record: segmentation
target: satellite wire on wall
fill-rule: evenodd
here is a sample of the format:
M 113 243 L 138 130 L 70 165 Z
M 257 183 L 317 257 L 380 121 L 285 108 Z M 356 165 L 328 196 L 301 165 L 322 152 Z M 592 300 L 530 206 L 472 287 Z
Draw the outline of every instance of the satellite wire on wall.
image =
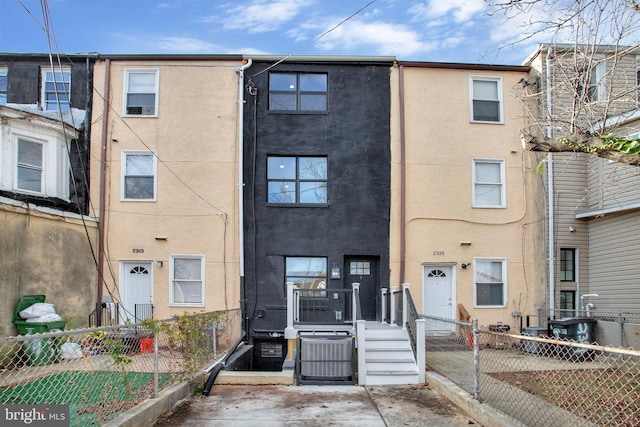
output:
M 315 38 L 313 40 L 302 47 L 303 51 L 307 47 L 315 43 L 327 35 L 341 26 L 348 21 L 353 18 L 372 5 L 377 2 L 377 0 L 373 0 L 368 3 L 340 22 L 326 31 Z M 257 76 L 267 71 L 290 58 L 296 54 L 292 53 L 279 60 L 270 66 L 250 76 L 251 77 Z

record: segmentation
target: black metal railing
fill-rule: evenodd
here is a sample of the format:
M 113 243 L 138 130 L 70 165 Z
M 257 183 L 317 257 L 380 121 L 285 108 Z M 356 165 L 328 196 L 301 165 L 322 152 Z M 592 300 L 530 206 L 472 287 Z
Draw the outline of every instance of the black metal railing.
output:
M 398 326 L 402 327 L 403 317 L 403 293 L 402 289 L 392 293 L 391 297 L 394 301 L 394 323 Z
M 353 323 L 352 309 L 351 306 L 353 290 L 349 289 L 302 289 L 294 288 L 293 293 L 295 304 L 294 309 L 297 316 L 294 320 L 295 323 L 320 324 L 336 324 Z
M 101 303 L 96 308 L 89 316 L 89 326 L 116 326 L 121 324 L 120 319 L 120 305 L 117 303 Z M 127 318 L 131 318 L 131 314 L 133 314 L 133 321 L 130 323 L 136 323 L 149 318 L 153 318 L 153 304 L 134 304 L 134 313 L 129 313 L 126 314 Z M 98 312 L 100 312 L 100 325 L 98 325 Z
M 417 310 L 414 302 L 410 293 L 409 289 L 406 289 L 407 311 L 407 324 L 406 326 L 409 332 L 409 335 L 411 339 L 412 348 L 415 355 L 417 350 L 417 329 L 416 320 L 420 318 L 420 315 Z
M 135 322 L 140 322 L 146 319 L 153 318 L 153 304 L 134 304 L 134 312 Z

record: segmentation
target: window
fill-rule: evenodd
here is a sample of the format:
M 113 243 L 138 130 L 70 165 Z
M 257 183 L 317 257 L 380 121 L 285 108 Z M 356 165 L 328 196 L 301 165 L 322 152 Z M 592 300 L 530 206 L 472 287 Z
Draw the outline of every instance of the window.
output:
M 297 111 L 327 111 L 327 74 L 291 73 L 271 73 L 269 76 L 269 109 L 274 110 Z
M 506 259 L 474 259 L 475 291 L 475 307 L 504 307 L 506 300 Z
M 125 70 L 125 115 L 134 116 L 157 116 L 158 99 L 157 95 L 158 89 L 158 70 Z
M 588 77 L 589 79 L 586 93 L 585 94 L 585 100 L 588 102 L 593 102 L 605 100 L 605 83 L 606 63 L 602 58 L 599 63 L 598 61 L 590 70 Z
M 59 109 L 62 111 L 68 111 L 70 108 L 71 70 L 67 69 L 59 69 L 54 71 L 43 69 L 42 72 L 43 78 L 42 103 L 44 110 L 50 111 L 51 110 L 55 111 Z
M 326 289 L 327 271 L 327 257 L 286 257 L 285 261 L 286 267 L 286 278 L 285 282 L 291 282 L 301 289 Z
M 576 250 L 572 249 L 560 248 L 560 280 L 564 282 L 576 282 L 576 267 L 575 258 Z
M 473 185 L 472 191 L 473 195 L 473 207 L 480 208 L 502 208 L 506 207 L 505 184 L 504 186 L 505 178 L 504 161 L 491 159 L 473 159 L 472 163 Z
M 268 203 L 277 204 L 327 204 L 327 157 L 291 157 L 269 156 L 267 160 Z
M 21 190 L 38 193 L 43 193 L 43 172 L 44 168 L 43 151 L 43 143 L 29 140 L 22 138 L 17 138 L 17 160 L 16 189 Z
M 576 291 L 560 291 L 560 305 L 559 309 L 564 310 L 575 310 L 576 306 L 575 303 L 575 299 Z
M 481 77 L 470 76 L 471 107 L 471 116 L 473 122 L 503 123 L 502 102 L 502 83 L 501 78 Z
M 201 255 L 172 255 L 170 258 L 170 275 L 171 279 L 170 296 L 170 305 L 197 306 L 204 306 L 204 281 L 205 273 L 204 269 L 205 263 L 205 258 Z
M 156 198 L 156 155 L 152 152 L 122 152 L 123 175 L 122 180 L 122 200 L 154 201 Z
M 9 69 L 0 67 L 0 105 L 6 105 L 7 101 L 8 83 L 8 70 Z

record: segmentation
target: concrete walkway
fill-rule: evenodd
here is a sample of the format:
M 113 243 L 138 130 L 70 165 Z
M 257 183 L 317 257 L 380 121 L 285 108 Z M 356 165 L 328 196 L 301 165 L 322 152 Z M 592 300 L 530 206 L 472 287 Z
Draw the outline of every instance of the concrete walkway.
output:
M 155 426 L 211 427 L 232 425 L 240 427 L 247 426 L 350 426 L 354 427 L 417 426 L 467 426 L 474 423 L 467 416 L 449 401 L 426 385 L 400 386 L 294 386 L 272 385 L 215 385 L 208 397 L 190 397 L 171 413 L 159 419 Z

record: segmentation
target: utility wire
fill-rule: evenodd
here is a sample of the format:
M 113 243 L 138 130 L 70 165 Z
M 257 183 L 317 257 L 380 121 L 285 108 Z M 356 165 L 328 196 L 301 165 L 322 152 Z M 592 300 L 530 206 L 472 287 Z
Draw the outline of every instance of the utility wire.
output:
M 303 45 L 302 50 L 303 50 L 307 47 L 312 45 L 333 31 L 341 26 L 345 23 L 353 18 L 372 5 L 377 2 L 377 0 L 373 0 L 368 3 L 346 18 L 341 21 L 337 24 L 315 38 L 310 42 L 305 45 Z M 269 70 L 290 58 L 296 54 L 292 53 L 281 59 L 270 66 L 261 71 L 251 75 L 250 78 L 261 74 Z

